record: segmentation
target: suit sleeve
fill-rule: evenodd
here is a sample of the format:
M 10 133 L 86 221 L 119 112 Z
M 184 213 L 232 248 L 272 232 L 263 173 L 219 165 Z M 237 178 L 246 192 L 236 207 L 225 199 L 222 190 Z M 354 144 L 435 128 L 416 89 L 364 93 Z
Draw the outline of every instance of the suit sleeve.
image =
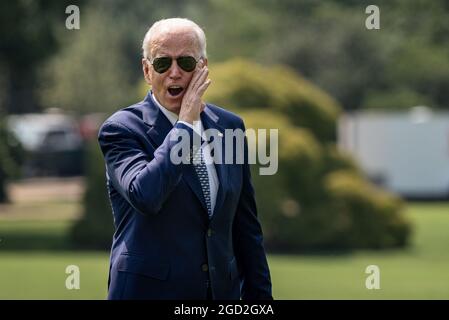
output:
M 247 141 L 245 137 L 244 153 L 245 151 L 245 160 L 243 166 L 243 185 L 233 225 L 233 238 L 234 250 L 240 271 L 242 284 L 242 299 L 247 300 L 259 300 L 272 299 L 272 288 L 270 274 L 263 244 L 263 236 L 261 226 L 257 216 L 257 210 L 254 189 L 251 180 L 251 174 L 247 156 L 248 152 Z M 245 131 L 244 126 L 242 122 L 243 131 Z
M 190 151 L 192 146 L 193 130 L 182 123 L 177 123 L 166 137 L 161 145 L 151 154 L 144 150 L 136 134 L 121 123 L 113 122 L 106 122 L 100 129 L 98 140 L 103 153 L 106 165 L 106 171 L 110 182 L 119 193 L 136 209 L 143 214 L 151 215 L 157 214 L 170 193 L 178 183 L 182 176 L 183 163 L 177 164 L 173 163 L 170 158 L 170 153 L 177 143 L 188 143 L 187 147 Z M 184 129 L 183 134 L 188 133 L 189 139 L 183 139 L 179 142 L 180 134 L 180 129 Z

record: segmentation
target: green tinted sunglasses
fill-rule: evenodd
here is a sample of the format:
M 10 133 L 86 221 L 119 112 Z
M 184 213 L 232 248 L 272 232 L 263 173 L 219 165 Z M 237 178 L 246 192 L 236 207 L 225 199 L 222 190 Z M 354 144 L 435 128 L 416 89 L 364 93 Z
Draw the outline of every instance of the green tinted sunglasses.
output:
M 171 67 L 173 58 L 169 57 L 159 57 L 154 59 L 151 63 L 155 71 L 159 73 L 163 73 L 165 72 Z M 194 57 L 190 56 L 181 56 L 176 59 L 178 66 L 183 70 L 187 72 L 191 72 L 195 69 L 198 62 Z

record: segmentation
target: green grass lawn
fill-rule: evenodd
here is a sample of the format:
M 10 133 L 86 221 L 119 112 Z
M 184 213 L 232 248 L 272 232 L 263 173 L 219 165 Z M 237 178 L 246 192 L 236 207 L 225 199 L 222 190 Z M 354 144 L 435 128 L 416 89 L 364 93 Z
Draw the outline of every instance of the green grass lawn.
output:
M 414 232 L 412 244 L 407 250 L 373 251 L 359 251 L 354 253 L 341 255 L 282 255 L 270 254 L 268 258 L 272 274 L 273 292 L 276 299 L 449 299 L 449 203 L 410 204 L 406 215 L 414 222 Z M 69 221 L 12 221 L 0 220 L 0 299 L 105 299 L 108 264 L 108 252 L 69 251 L 65 250 L 67 239 L 66 232 L 70 226 Z M 368 290 L 365 286 L 365 268 L 369 265 L 377 265 L 380 269 L 380 290 Z M 66 290 L 65 285 L 66 277 L 65 268 L 73 264 L 80 268 L 80 290 Z M 40 239 L 37 243 L 26 245 L 33 237 Z M 42 249 L 52 242 L 52 250 L 42 251 Z M 24 246 L 31 250 L 18 250 Z

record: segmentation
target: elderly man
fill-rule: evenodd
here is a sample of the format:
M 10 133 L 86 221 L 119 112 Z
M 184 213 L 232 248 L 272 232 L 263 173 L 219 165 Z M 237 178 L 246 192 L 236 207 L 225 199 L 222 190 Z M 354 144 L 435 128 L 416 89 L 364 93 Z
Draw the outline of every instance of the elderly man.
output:
M 261 227 L 257 217 L 256 205 L 248 163 L 210 162 L 210 145 L 204 142 L 204 130 L 213 129 L 223 135 L 226 129 L 244 129 L 243 121 L 232 113 L 216 106 L 202 102 L 202 96 L 209 85 L 205 36 L 203 30 L 191 20 L 175 18 L 158 21 L 149 29 L 144 39 L 142 64 L 144 76 L 151 89 L 143 101 L 118 111 L 106 120 L 99 131 L 99 141 L 106 164 L 107 182 L 116 230 L 113 239 L 108 287 L 110 299 L 272 299 L 270 274 L 264 249 Z M 184 143 L 190 152 L 182 162 L 173 161 L 173 149 Z M 194 148 L 195 137 L 203 137 L 201 148 Z M 179 141 L 183 133 L 188 139 Z M 248 151 L 245 140 L 244 150 Z M 223 148 L 223 154 L 229 149 Z

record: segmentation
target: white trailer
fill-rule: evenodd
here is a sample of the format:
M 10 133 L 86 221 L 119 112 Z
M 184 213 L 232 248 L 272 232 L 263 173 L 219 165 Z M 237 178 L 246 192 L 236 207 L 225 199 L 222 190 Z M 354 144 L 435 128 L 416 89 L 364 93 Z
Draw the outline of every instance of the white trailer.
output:
M 447 198 L 449 194 L 449 112 L 433 111 L 425 107 L 413 107 L 410 112 L 386 112 L 364 111 L 345 114 L 339 119 L 338 128 L 338 146 L 352 154 L 366 175 L 376 183 L 407 198 Z

